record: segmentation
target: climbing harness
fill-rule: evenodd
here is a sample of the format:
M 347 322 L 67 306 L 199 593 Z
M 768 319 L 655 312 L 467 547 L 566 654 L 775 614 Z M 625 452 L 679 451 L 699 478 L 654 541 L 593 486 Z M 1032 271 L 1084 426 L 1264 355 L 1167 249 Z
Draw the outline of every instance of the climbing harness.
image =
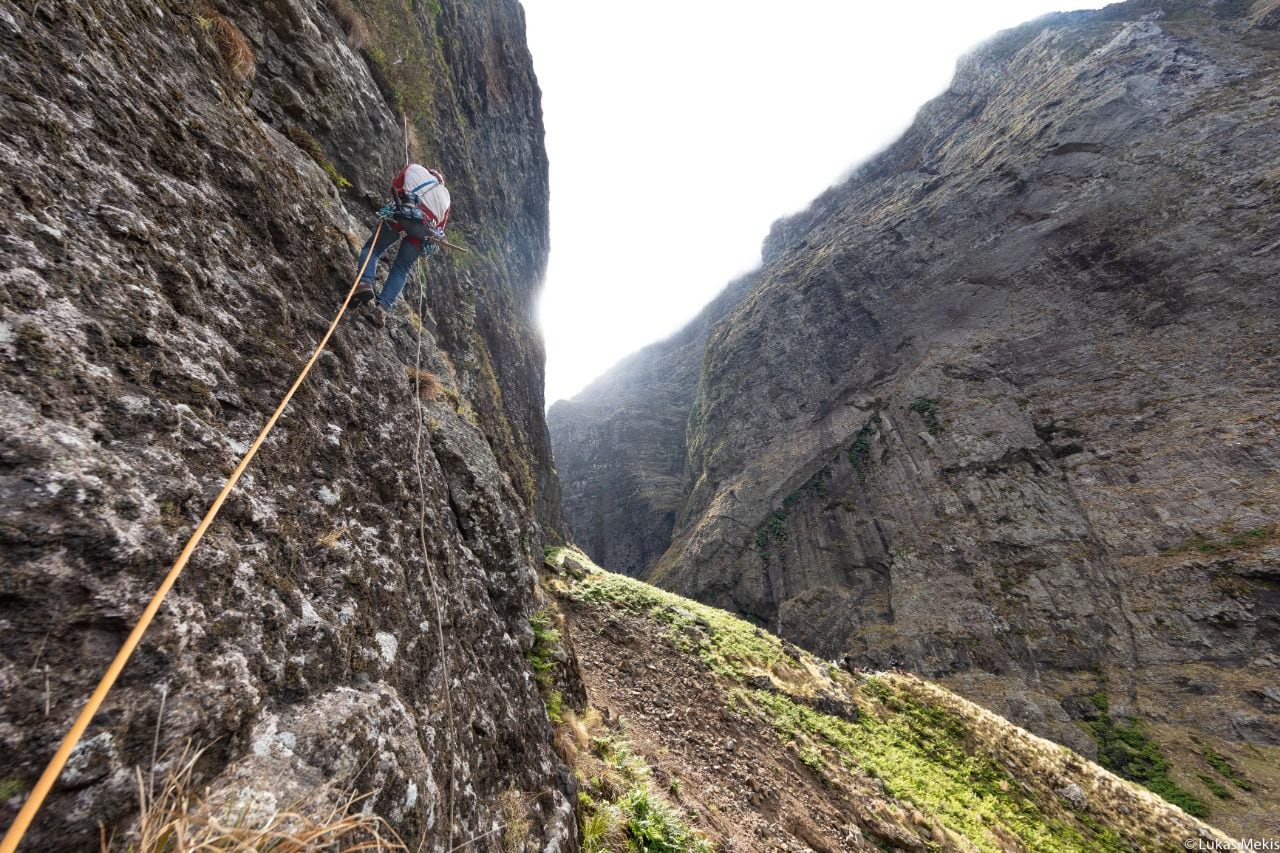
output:
M 0 853 L 14 853 L 71 755 L 155 616 L 163 600 L 187 564 L 196 547 L 217 515 L 224 502 L 252 460 L 324 349 L 346 310 L 372 256 L 371 250 L 366 256 L 341 306 L 315 349 L 263 428 L 236 467 L 194 531 L 64 738 L 0 843 Z M 380 220 L 370 245 L 375 244 L 383 226 Z
M 402 205 L 395 202 L 389 202 L 378 210 L 375 214 L 380 221 L 389 222 L 398 218 L 412 220 L 425 223 L 425 217 L 421 210 L 411 205 Z M 444 238 L 442 229 L 435 225 L 434 232 L 422 238 L 443 247 L 469 254 L 471 250 L 464 247 L 450 242 Z

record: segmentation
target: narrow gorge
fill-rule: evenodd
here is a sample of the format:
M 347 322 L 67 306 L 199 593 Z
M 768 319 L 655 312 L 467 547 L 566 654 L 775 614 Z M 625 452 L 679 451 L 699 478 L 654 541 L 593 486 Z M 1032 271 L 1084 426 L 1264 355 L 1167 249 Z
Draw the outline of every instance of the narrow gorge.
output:
M 536 316 L 550 252 L 551 165 L 524 6 L 513 0 L 0 0 L 0 783 L 0 851 L 338 850 L 535 853 L 654 851 L 1113 851 L 1232 848 L 1233 839 L 1280 836 L 1280 393 L 1275 378 L 1280 336 L 1280 0 L 1142 0 L 1039 19 L 983 43 L 899 140 L 768 234 L 759 268 L 730 283 L 683 331 L 622 361 L 574 399 L 544 407 L 545 342 Z M 406 159 L 444 171 L 452 200 L 445 248 L 418 264 L 382 328 L 348 303 L 363 246 Z M 212 506 L 221 507 L 101 706 L 43 798 L 40 778 L 184 548 Z M 256 451 L 223 505 L 219 490 Z

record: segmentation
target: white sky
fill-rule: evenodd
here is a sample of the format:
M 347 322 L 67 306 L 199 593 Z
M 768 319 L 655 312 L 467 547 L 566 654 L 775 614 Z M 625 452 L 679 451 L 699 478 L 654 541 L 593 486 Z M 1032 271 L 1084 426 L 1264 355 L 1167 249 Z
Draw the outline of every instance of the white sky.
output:
M 678 329 L 734 277 L 758 265 L 760 245 L 774 219 L 807 206 L 808 201 L 903 132 L 922 103 L 946 88 L 959 55 L 997 31 L 1052 11 L 1090 0 L 917 0 L 910 2 L 851 0 L 645 0 L 523 0 L 536 73 L 542 89 L 550 168 L 551 256 L 539 312 L 548 348 L 546 402 L 572 396 L 623 356 Z

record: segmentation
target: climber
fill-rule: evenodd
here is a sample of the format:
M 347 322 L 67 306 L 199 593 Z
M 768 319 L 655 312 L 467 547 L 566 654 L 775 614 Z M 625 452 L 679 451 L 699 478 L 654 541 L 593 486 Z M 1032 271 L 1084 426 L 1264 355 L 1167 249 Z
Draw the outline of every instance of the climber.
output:
M 441 172 L 411 162 L 403 168 L 392 182 L 393 201 L 377 212 L 384 223 L 375 243 L 372 235 L 362 249 L 358 261 L 358 267 L 365 264 L 366 255 L 372 250 L 372 256 L 352 297 L 352 307 L 363 306 L 377 297 L 377 301 L 367 318 L 379 329 L 385 326 L 386 316 L 403 289 L 409 271 L 421 254 L 431 255 L 438 251 L 438 245 L 443 239 L 450 208 L 450 195 Z M 374 288 L 378 258 L 403 236 L 403 241 L 398 250 L 391 269 L 379 295 Z

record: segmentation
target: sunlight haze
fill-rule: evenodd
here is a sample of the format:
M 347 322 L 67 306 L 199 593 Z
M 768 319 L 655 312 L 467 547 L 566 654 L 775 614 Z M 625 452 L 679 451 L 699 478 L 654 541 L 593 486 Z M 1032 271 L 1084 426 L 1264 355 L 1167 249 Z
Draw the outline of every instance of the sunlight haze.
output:
M 550 165 L 551 255 L 539 313 L 547 345 L 547 403 L 573 395 L 620 358 L 677 330 L 735 276 L 758 265 L 760 245 L 774 219 L 803 208 L 813 197 L 902 133 L 922 104 L 946 88 L 959 56 L 997 31 L 1064 7 L 1061 0 L 977 2 L 855 3 L 800 0 L 788 4 L 715 0 L 626 4 L 560 0 L 524 0 L 530 45 L 542 93 Z

